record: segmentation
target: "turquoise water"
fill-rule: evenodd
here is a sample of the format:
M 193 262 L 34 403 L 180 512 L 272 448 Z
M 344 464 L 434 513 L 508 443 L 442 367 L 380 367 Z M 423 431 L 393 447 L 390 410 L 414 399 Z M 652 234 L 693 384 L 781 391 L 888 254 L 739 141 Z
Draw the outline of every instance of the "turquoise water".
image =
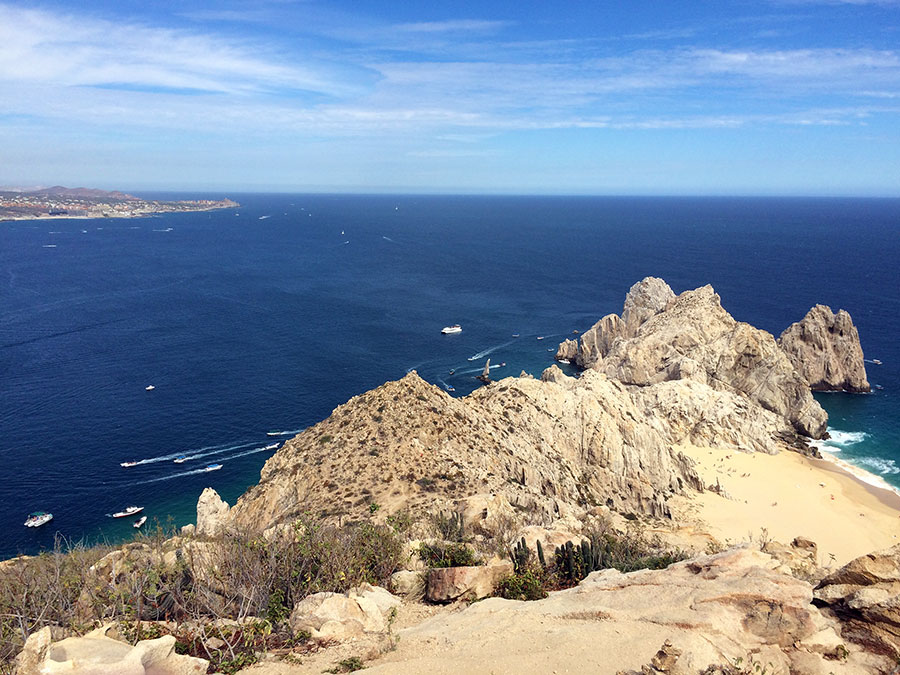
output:
M 733 316 L 777 334 L 818 302 L 849 310 L 858 326 L 867 358 L 881 360 L 883 365 L 868 364 L 869 380 L 884 387 L 867 396 L 822 395 L 839 454 L 900 486 L 900 412 L 894 400 L 900 384 L 900 277 L 900 200 L 229 195 L 243 203 L 239 210 L 166 215 L 144 220 L 70 220 L 0 223 L 0 465 L 4 478 L 0 506 L 0 557 L 51 545 L 54 536 L 120 539 L 134 534 L 129 522 L 114 521 L 105 515 L 133 503 L 144 505 L 151 521 L 191 522 L 198 494 L 209 484 L 231 503 L 258 478 L 272 430 L 297 431 L 324 418 L 345 400 L 415 368 L 427 380 L 463 396 L 473 389 L 484 358 L 491 357 L 495 378 L 550 366 L 558 342 L 610 312 L 620 312 L 627 288 L 646 275 L 661 276 L 678 292 L 711 282 Z M 40 508 L 55 513 L 53 524 L 35 531 L 21 526 L 29 512 Z M 462 334 L 442 337 L 441 326 L 462 323 Z M 201 471 L 210 462 L 223 463 L 220 471 Z M 194 458 L 182 464 L 172 462 L 180 453 Z M 143 463 L 126 469 L 118 465 L 129 459 Z

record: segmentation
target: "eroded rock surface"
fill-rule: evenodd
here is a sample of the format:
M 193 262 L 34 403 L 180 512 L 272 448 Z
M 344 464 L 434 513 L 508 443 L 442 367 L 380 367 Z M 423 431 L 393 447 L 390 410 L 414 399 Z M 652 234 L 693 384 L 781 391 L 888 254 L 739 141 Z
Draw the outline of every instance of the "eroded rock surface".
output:
M 202 536 L 214 536 L 219 534 L 227 521 L 230 509 L 228 503 L 223 500 L 213 488 L 208 487 L 203 490 L 197 504 L 197 515 L 196 534 Z
M 794 367 L 809 383 L 813 390 L 822 391 L 840 390 L 857 393 L 871 391 L 866 374 L 863 354 L 857 329 L 848 313 L 842 309 L 835 314 L 827 305 L 815 305 L 803 319 L 787 328 L 778 339 L 778 345 L 787 355 Z
M 842 634 L 847 638 L 872 650 L 896 659 L 900 658 L 900 544 L 888 549 L 860 556 L 832 574 L 824 578 L 815 589 L 815 597 L 818 604 L 831 610 L 843 622 Z

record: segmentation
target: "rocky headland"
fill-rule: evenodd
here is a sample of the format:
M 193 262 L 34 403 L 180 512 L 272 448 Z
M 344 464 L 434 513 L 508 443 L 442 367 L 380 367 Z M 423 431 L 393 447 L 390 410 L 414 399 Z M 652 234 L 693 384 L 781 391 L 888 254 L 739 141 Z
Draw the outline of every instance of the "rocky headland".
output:
M 106 191 L 88 188 L 70 188 L 55 186 L 47 188 L 7 190 L 0 187 L 0 221 L 58 218 L 133 218 L 163 213 L 201 211 L 239 207 L 238 203 L 229 199 L 219 200 L 182 200 L 176 201 L 148 200 L 118 191 Z
M 886 673 L 899 656 L 900 550 L 900 506 L 823 465 L 809 442 L 826 434 L 827 416 L 809 392 L 821 381 L 857 392 L 865 378 L 858 335 L 846 313 L 816 308 L 779 338 L 731 318 L 710 286 L 676 295 L 661 279 L 647 278 L 629 289 L 621 316 L 608 314 L 576 340 L 561 343 L 557 356 L 583 368 L 576 378 L 551 365 L 538 380 L 526 374 L 492 383 L 457 399 L 411 373 L 338 405 L 329 417 L 286 442 L 265 464 L 258 482 L 231 506 L 207 489 L 197 504 L 197 524 L 163 545 L 157 560 L 202 560 L 228 538 L 254 537 L 255 552 L 296 540 L 305 551 L 319 527 L 394 528 L 409 540 L 387 584 L 396 596 L 366 585 L 340 593 L 314 593 L 296 604 L 282 622 L 320 645 L 300 658 L 262 664 L 245 672 L 280 673 L 346 672 L 362 665 L 377 673 L 460 672 L 737 673 Z M 512 598 L 529 595 L 521 588 L 553 569 L 572 586 L 533 601 L 493 598 L 468 606 L 465 601 L 501 592 Z M 632 573 L 603 568 L 622 540 L 645 556 Z M 223 562 L 190 575 L 225 598 L 228 585 Z M 425 550 L 463 560 L 447 570 L 435 569 Z M 122 584 L 122 578 L 98 563 L 101 584 Z M 130 556 L 146 555 L 135 550 L 114 558 L 119 569 Z M 31 649 L 50 642 L 47 633 Z

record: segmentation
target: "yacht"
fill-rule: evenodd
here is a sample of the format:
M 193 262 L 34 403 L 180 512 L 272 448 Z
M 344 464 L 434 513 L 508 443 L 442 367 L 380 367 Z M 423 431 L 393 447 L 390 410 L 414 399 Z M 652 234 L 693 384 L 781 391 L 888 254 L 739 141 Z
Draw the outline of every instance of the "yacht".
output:
M 43 525 L 53 519 L 52 513 L 37 511 L 30 514 L 24 524 L 27 527 L 35 528 Z
M 145 389 L 147 391 L 151 391 L 155 389 L 155 386 L 151 384 L 151 385 L 146 386 Z
M 458 323 L 453 325 L 444 327 L 441 331 L 442 334 L 449 334 L 462 333 L 462 328 Z
M 205 471 L 210 472 L 210 471 L 214 471 L 222 468 L 223 464 L 210 464 L 205 467 Z
M 140 528 L 147 520 L 147 516 L 143 516 L 137 520 L 133 525 L 134 528 Z
M 129 506 L 121 511 L 111 514 L 111 517 L 115 518 L 119 518 L 128 517 L 136 514 L 143 511 L 144 507 L 133 506 Z
M 125 461 L 127 462 L 122 462 L 121 461 L 120 466 L 125 467 L 131 467 L 136 466 L 138 462 L 136 461 Z
M 177 464 L 184 463 L 188 459 L 186 455 L 180 455 L 174 459 L 174 463 L 179 463 Z

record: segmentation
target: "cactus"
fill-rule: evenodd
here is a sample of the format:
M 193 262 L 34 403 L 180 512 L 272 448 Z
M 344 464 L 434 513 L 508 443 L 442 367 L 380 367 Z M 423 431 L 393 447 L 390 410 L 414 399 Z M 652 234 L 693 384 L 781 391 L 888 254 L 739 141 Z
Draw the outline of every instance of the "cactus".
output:
M 539 559 L 541 565 L 546 568 L 546 563 L 542 546 L 540 540 L 537 540 L 536 543 L 538 559 Z

